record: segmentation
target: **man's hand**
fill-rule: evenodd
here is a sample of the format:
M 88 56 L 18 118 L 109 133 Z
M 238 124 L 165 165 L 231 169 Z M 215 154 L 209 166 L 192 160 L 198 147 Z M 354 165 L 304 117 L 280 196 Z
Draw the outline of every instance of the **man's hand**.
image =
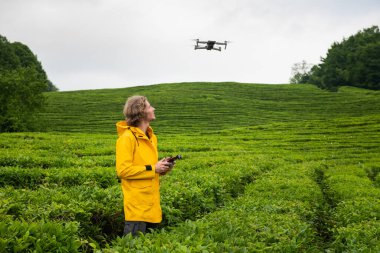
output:
M 170 170 L 171 170 L 174 165 L 166 160 L 169 158 L 164 158 L 162 159 L 156 163 L 155 168 L 156 173 L 161 174 L 159 175 L 164 175 Z

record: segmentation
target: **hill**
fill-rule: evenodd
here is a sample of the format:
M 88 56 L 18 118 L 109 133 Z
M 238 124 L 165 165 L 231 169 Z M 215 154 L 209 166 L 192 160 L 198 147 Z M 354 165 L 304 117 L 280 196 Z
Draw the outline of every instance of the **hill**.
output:
M 380 109 L 380 93 L 376 91 L 345 87 L 334 93 L 321 90 L 311 85 L 266 85 L 235 83 L 176 83 L 118 89 L 109 89 L 67 92 L 50 92 L 45 94 L 47 98 L 47 106 L 45 112 L 40 114 L 40 119 L 44 124 L 47 131 L 109 133 L 115 133 L 115 122 L 123 119 L 122 110 L 127 97 L 137 94 L 147 96 L 151 103 L 156 109 L 157 121 L 152 123 L 157 133 L 193 133 L 206 132 L 245 126 L 255 126 L 277 122 L 291 122 L 309 120 L 328 120 L 345 117 L 354 117 L 377 114 Z

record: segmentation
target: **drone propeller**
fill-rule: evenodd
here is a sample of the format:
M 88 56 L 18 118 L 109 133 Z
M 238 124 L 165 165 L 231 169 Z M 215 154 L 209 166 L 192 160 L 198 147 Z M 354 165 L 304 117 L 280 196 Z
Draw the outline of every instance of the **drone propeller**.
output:
M 227 44 L 232 43 L 234 42 L 231 41 L 225 41 L 225 50 L 227 46 Z
M 198 46 L 199 40 L 200 39 L 193 39 L 191 40 L 196 42 L 196 48 Z

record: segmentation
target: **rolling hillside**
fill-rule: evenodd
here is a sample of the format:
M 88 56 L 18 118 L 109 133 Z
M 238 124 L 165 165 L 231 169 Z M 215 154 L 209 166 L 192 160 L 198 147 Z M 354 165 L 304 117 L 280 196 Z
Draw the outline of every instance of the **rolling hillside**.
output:
M 344 87 L 336 93 L 324 91 L 310 85 L 265 85 L 234 83 L 180 83 L 176 84 L 165 84 L 118 89 L 46 93 L 48 104 L 45 112 L 39 116 L 48 131 L 115 133 L 115 122 L 123 119 L 122 111 L 126 98 L 132 95 L 138 94 L 147 96 L 151 103 L 156 109 L 157 121 L 153 123 L 157 133 L 193 133 L 213 131 L 244 126 L 256 126 L 276 122 L 296 122 L 306 120 L 328 120 L 345 117 L 354 117 L 378 114 L 380 109 L 380 92 Z

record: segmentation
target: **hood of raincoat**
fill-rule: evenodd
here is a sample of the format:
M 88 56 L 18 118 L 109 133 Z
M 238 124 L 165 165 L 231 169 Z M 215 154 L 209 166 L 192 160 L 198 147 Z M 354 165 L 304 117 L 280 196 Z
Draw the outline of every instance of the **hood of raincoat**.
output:
M 120 121 L 116 123 L 117 131 L 119 137 L 127 130 L 129 130 L 137 136 L 142 137 L 145 135 L 141 129 L 137 127 L 127 125 L 126 121 Z M 153 134 L 153 129 L 149 126 L 147 130 L 147 134 L 148 132 L 149 136 L 152 136 Z

